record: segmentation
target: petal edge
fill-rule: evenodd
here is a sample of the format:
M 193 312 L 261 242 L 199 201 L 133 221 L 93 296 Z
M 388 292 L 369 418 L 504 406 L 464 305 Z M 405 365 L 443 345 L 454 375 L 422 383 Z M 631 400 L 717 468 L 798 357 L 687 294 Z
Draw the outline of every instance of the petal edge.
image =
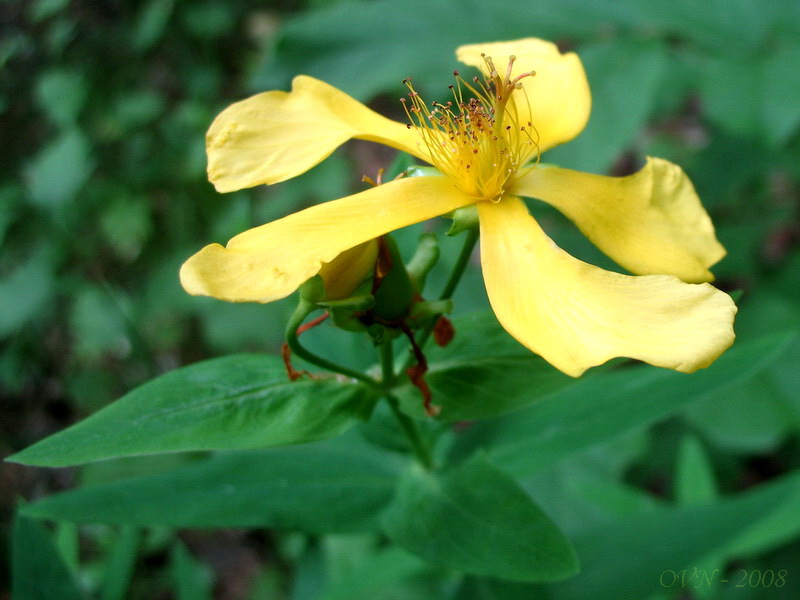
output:
M 193 295 L 203 295 L 234 302 L 270 302 L 287 296 L 343 252 L 360 244 L 390 231 L 444 214 L 474 201 L 460 192 L 446 177 L 432 176 L 397 180 L 345 198 L 324 203 L 241 233 L 229 241 L 226 248 L 218 244 L 208 245 L 186 261 L 179 272 L 184 290 Z
M 261 93 L 231 105 L 218 115 L 206 134 L 209 179 L 219 192 L 228 192 L 263 184 L 272 184 L 287 180 L 308 170 L 326 158 L 338 147 L 352 137 L 382 143 L 420 157 L 419 138 L 403 124 L 381 116 L 343 92 L 319 80 L 306 76 L 294 78 L 291 92 L 271 91 Z
M 553 206 L 566 215 L 599 248 L 619 264 L 635 274 L 673 274 L 688 282 L 698 283 L 715 279 L 708 268 L 726 256 L 726 251 L 717 239 L 711 219 L 703 207 L 690 180 L 679 166 L 660 158 L 647 157 L 647 164 L 635 174 L 625 177 L 609 177 L 554 167 L 534 167 L 515 183 L 514 193 L 539 199 Z
M 708 284 L 687 284 L 670 275 L 629 276 L 605 271 L 574 258 L 556 246 L 529 214 L 522 200 L 509 198 L 496 205 L 485 202 L 479 204 L 481 227 L 481 259 L 486 287 L 493 310 L 506 330 L 524 345 L 567 374 L 578 377 L 588 368 L 620 356 L 638 359 L 651 364 L 690 373 L 709 365 L 734 342 L 732 323 L 737 308 L 730 297 Z

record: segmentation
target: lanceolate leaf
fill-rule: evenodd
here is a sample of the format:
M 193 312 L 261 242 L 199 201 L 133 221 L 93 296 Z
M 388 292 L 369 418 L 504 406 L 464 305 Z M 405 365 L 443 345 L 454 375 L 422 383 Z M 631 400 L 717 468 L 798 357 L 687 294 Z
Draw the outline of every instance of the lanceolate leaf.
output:
M 13 591 L 15 600 L 37 600 L 51 598 L 58 598 L 64 600 L 82 600 L 83 597 L 62 558 L 59 554 L 44 524 L 23 516 L 17 516 L 13 529 L 12 552 L 12 569 Z
M 800 477 L 795 473 L 734 497 L 702 505 L 652 507 L 645 511 L 615 519 L 574 536 L 575 547 L 585 567 L 579 575 L 569 580 L 544 586 L 468 580 L 464 585 L 482 590 L 481 600 L 503 600 L 537 598 L 568 600 L 638 600 L 659 592 L 680 595 L 682 591 L 695 593 L 701 586 L 715 590 L 733 588 L 743 578 L 740 572 L 736 580 L 719 571 L 705 571 L 701 560 L 710 554 L 741 557 L 749 553 L 787 542 L 795 536 L 800 528 L 797 506 L 800 501 Z
M 746 342 L 738 342 L 710 367 L 690 375 L 645 366 L 604 372 L 583 380 L 523 410 L 491 422 L 475 424 L 457 437 L 455 453 L 469 453 L 477 446 L 484 446 L 492 459 L 514 475 L 521 476 L 536 472 L 573 453 L 638 427 L 644 427 L 696 400 L 741 382 L 757 373 L 788 348 L 794 333 L 767 336 Z
M 353 445 L 339 439 L 309 445 L 261 450 L 223 452 L 185 467 L 162 473 L 78 489 L 51 496 L 24 508 L 25 513 L 30 516 L 79 522 L 180 527 L 259 527 L 294 528 L 313 533 L 342 532 L 375 528 L 376 515 L 391 501 L 399 466 L 395 456 L 361 444 Z
M 396 498 L 384 515 L 383 522 L 386 533 L 398 544 L 430 561 L 452 567 L 468 573 L 521 581 L 550 581 L 564 578 L 578 572 L 577 558 L 568 540 L 515 481 L 489 463 L 483 455 L 479 454 L 450 472 L 434 473 L 415 468 L 401 481 Z
M 168 373 L 143 385 L 85 420 L 12 456 L 9 460 L 29 465 L 59 467 L 124 456 L 180 451 L 251 448 L 303 443 L 338 435 L 359 419 L 369 414 L 375 400 L 367 386 L 333 379 L 289 381 L 279 358 L 270 356 L 241 354 L 206 361 Z

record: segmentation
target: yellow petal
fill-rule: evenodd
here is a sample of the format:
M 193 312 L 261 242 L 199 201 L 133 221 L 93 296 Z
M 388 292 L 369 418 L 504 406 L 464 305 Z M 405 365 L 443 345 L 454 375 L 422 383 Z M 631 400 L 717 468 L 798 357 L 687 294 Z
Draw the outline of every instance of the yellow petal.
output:
M 456 50 L 457 59 L 465 64 L 479 68 L 487 76 L 488 70 L 481 54 L 492 58 L 497 69 L 503 76 L 510 56 L 516 56 L 512 72 L 512 79 L 523 72 L 534 71 L 537 75 L 521 79 L 523 90 L 514 92 L 512 99 L 516 108 L 518 124 L 523 126 L 530 122 L 539 134 L 538 142 L 541 152 L 572 139 L 582 131 L 588 120 L 591 108 L 591 96 L 583 65 L 575 53 L 561 54 L 556 45 L 540 39 L 529 38 L 516 41 L 461 46 Z
M 517 340 L 565 373 L 575 376 L 614 357 L 631 357 L 659 366 L 689 373 L 707 366 L 732 344 L 734 337 L 732 323 L 736 308 L 730 297 L 708 284 L 687 284 L 670 275 L 631 276 L 608 272 L 578 260 L 557 247 L 528 213 L 524 203 L 516 198 L 508 198 L 497 204 L 482 202 L 478 204 L 481 224 L 481 259 L 488 297 L 499 321 Z
M 259 94 L 230 106 L 215 119 L 206 136 L 209 179 L 221 193 L 264 184 L 271 184 L 283 181 L 305 172 L 323 160 L 348 139 L 357 138 L 379 142 L 418 156 L 419 136 L 402 124 L 383 117 L 334 87 L 310 77 L 299 76 L 294 79 L 292 92 L 272 91 Z
M 189 294 L 212 296 L 222 300 L 268 302 L 285 297 L 343 252 L 387 232 L 441 215 L 474 201 L 457 189 L 447 177 L 433 176 L 397 180 L 342 199 L 320 204 L 278 220 L 247 231 L 231 239 L 226 247 L 216 244 L 208 245 L 184 263 L 180 273 L 182 286 Z
M 648 158 L 646 166 L 634 175 L 618 178 L 595 175 L 553 167 L 537 167 L 532 169 L 514 186 L 513 193 L 538 198 L 554 206 L 570 218 L 591 241 L 623 267 L 636 274 L 671 274 L 689 282 L 713 281 L 713 276 L 708 269 L 725 255 L 725 250 L 717 240 L 711 220 L 702 206 L 691 182 L 679 166 L 662 159 Z
M 326 300 L 337 300 L 349 297 L 352 293 L 369 275 L 374 269 L 378 254 L 378 243 L 374 238 L 339 254 L 333 261 L 323 264 L 319 272 L 323 280 Z

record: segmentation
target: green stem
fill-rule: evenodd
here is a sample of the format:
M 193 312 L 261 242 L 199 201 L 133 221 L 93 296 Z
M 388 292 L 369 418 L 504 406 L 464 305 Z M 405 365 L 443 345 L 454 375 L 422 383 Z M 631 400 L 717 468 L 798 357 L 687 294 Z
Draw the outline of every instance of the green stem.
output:
M 390 391 L 394 384 L 395 379 L 394 366 L 394 361 L 393 340 L 386 338 L 380 346 L 380 353 L 382 376 L 382 385 L 384 390 Z
M 439 300 L 446 300 L 451 298 L 464 273 L 471 256 L 476 243 L 479 237 L 479 230 L 476 226 L 467 230 L 465 241 L 453 270 L 441 295 Z
M 327 370 L 341 374 L 361 381 L 374 387 L 378 384 L 374 379 L 363 373 L 338 364 L 321 357 L 313 353 L 301 345 L 299 339 L 297 331 L 306 317 L 318 307 L 315 304 L 301 299 L 297 307 L 288 322 L 285 335 L 287 343 L 294 354 L 310 363 Z
M 409 441 L 415 456 L 420 464 L 429 470 L 433 468 L 433 460 L 427 444 L 424 440 L 415 421 L 406 415 L 400 410 L 398 401 L 393 395 L 387 395 L 386 398 L 395 416 L 398 420 Z
M 392 340 L 386 339 L 381 345 L 382 384 L 386 393 L 386 398 L 394 415 L 397 419 L 407 437 L 416 458 L 425 468 L 431 469 L 433 465 L 432 457 L 428 446 L 420 432 L 416 422 L 400 410 L 399 401 L 390 392 L 395 380 L 393 344 Z

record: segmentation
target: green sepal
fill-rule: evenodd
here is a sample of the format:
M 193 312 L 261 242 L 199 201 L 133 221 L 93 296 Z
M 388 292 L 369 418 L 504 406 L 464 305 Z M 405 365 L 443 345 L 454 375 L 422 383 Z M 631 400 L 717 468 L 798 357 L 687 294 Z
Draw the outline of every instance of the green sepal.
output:
M 437 238 L 435 234 L 431 233 L 426 233 L 421 235 L 414 255 L 407 266 L 407 270 L 417 292 L 420 293 L 423 291 L 427 275 L 437 262 L 439 258 L 440 254 Z
M 382 516 L 383 530 L 392 541 L 431 562 L 460 570 L 466 573 L 519 581 L 550 581 L 568 578 L 579 570 L 577 557 L 569 541 L 520 485 L 507 474 L 496 467 L 480 451 L 455 468 L 433 472 L 415 466 L 401 478 L 394 500 Z
M 299 291 L 301 299 L 309 303 L 316 304 L 325 298 L 325 292 L 323 278 L 318 274 L 309 279 L 300 286 Z
M 452 312 L 454 303 L 450 298 L 445 300 L 422 301 L 414 303 L 410 315 L 411 319 L 418 321 L 422 321 L 444 314 L 448 314 Z
M 386 247 L 382 251 L 388 252 L 388 257 L 390 261 L 390 267 L 388 271 L 380 282 L 375 293 L 375 305 L 372 310 L 373 314 L 380 320 L 389 321 L 396 321 L 402 319 L 408 314 L 414 295 L 413 285 L 404 264 L 396 242 L 391 236 L 386 235 L 381 238 Z
M 384 343 L 388 339 L 393 339 L 399 336 L 401 333 L 399 329 L 392 327 L 388 327 L 378 323 L 373 323 L 367 327 L 367 333 L 375 345 L 379 346 Z
M 479 218 L 476 204 L 472 204 L 457 209 L 448 215 L 453 221 L 449 229 L 446 233 L 447 236 L 454 236 L 464 231 L 478 228 L 479 224 Z
M 357 312 L 349 309 L 331 309 L 330 311 L 332 323 L 337 328 L 347 331 L 360 333 L 366 331 L 367 327 L 359 317 L 358 318 Z
M 324 300 L 317 302 L 318 305 L 333 310 L 338 310 L 363 311 L 372 308 L 375 304 L 375 297 L 369 293 L 338 300 Z
M 434 176 L 442 176 L 442 172 L 433 167 L 429 167 L 418 165 L 414 165 L 409 167 L 405 171 L 406 177 Z

